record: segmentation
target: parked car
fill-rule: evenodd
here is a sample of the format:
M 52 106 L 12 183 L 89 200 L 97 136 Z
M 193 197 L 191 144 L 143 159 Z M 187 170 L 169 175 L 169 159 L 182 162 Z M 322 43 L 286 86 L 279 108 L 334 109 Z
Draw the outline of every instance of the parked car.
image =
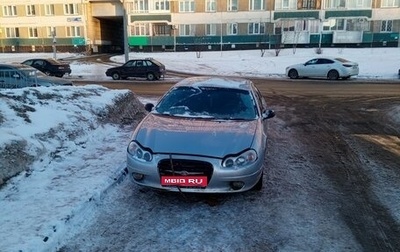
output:
M 144 59 L 136 59 L 130 60 L 121 66 L 110 68 L 105 72 L 106 76 L 111 76 L 115 80 L 126 79 L 130 77 L 134 77 L 145 78 L 148 80 L 157 80 L 164 77 L 166 72 L 165 65 L 158 61 L 154 59 L 150 58 Z
M 74 84 L 69 80 L 63 79 L 55 77 L 48 76 L 42 73 L 36 69 L 32 67 L 26 65 L 20 64 L 0 64 L 0 88 L 18 88 L 38 86 L 45 86 L 47 87 L 61 85 L 71 86 Z
M 342 58 L 314 58 L 302 64 L 291 65 L 286 68 L 286 74 L 289 78 L 294 79 L 301 77 L 305 78 L 312 77 L 321 77 L 326 78 L 330 80 L 336 80 L 340 78 L 345 79 L 355 76 L 359 74 L 359 68 L 358 63 L 353 62 Z
M 68 63 L 64 63 L 53 59 L 42 59 L 38 58 L 40 59 L 31 59 L 25 60 L 22 64 L 28 65 L 33 67 L 37 69 L 47 75 L 51 76 L 62 77 L 66 74 L 70 75 L 71 73 L 71 69 L 69 64 Z
M 132 180 L 139 185 L 163 190 L 199 193 L 229 193 L 246 191 L 251 189 L 262 190 L 264 161 L 267 144 L 267 119 L 275 116 L 274 111 L 268 109 L 265 100 L 251 81 L 243 79 L 210 77 L 191 77 L 183 80 L 174 85 L 160 100 L 155 106 L 149 103 L 144 106 L 149 112 L 135 129 L 127 149 L 127 169 Z

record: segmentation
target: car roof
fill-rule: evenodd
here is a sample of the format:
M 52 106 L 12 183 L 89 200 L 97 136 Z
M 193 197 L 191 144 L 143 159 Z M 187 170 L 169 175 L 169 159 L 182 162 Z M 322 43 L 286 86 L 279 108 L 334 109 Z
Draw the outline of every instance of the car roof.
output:
M 12 63 L 6 64 L 2 63 L 1 65 L 0 63 L 0 66 L 5 67 L 9 67 L 19 69 L 28 69 L 37 71 L 37 69 L 33 68 L 33 67 L 22 64 L 16 63 Z
M 164 64 L 162 63 L 157 60 L 153 58 L 137 58 L 129 60 L 130 61 L 144 60 L 148 60 L 151 61 L 156 64 L 160 66 Z
M 246 90 L 250 91 L 252 88 L 252 82 L 249 80 L 241 78 L 231 77 L 202 76 L 200 77 L 190 77 L 183 80 L 175 84 L 174 87 L 188 86 L 189 87 L 209 87 L 230 88 L 237 89 Z
M 41 60 L 49 62 L 55 64 L 64 64 L 58 60 L 56 60 L 52 58 L 31 58 L 26 60 L 23 62 L 30 61 L 34 61 Z

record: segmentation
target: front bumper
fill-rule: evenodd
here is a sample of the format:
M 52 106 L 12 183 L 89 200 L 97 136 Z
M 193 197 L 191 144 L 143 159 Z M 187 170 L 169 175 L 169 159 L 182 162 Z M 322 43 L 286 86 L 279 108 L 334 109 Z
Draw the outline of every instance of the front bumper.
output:
M 216 158 L 192 156 L 180 155 L 154 155 L 152 162 L 141 162 L 134 159 L 127 153 L 127 163 L 128 175 L 132 180 L 136 184 L 161 190 L 179 192 L 177 191 L 195 193 L 233 193 L 246 191 L 252 189 L 260 179 L 263 171 L 263 158 L 259 158 L 256 162 L 244 167 L 236 169 L 234 168 L 225 168 L 221 166 L 221 159 Z M 208 174 L 209 180 L 207 186 L 203 188 L 197 187 L 162 186 L 160 170 L 163 172 L 159 164 L 162 163 L 168 163 L 168 159 L 177 160 L 192 161 L 207 164 L 211 167 L 211 175 L 208 168 Z M 186 173 L 191 173 L 191 167 L 180 170 L 179 174 Z M 243 186 L 236 186 L 239 184 L 243 184 Z M 196 170 L 197 175 L 199 170 Z M 139 174 L 140 179 L 137 178 Z M 179 178 L 180 174 L 176 176 Z

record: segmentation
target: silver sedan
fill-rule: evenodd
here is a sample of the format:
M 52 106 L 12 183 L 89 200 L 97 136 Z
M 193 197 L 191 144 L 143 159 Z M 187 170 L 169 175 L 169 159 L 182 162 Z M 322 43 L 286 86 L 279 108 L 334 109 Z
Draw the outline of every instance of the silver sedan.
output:
M 297 64 L 286 67 L 286 74 L 289 78 L 294 79 L 301 77 L 321 77 L 326 78 L 330 80 L 336 80 L 340 78 L 345 79 L 355 76 L 359 74 L 359 67 L 358 63 L 354 62 L 341 58 L 314 58 L 302 64 Z
M 132 137 L 127 149 L 127 169 L 132 180 L 137 184 L 162 190 L 201 193 L 228 193 L 246 191 L 252 189 L 260 190 L 263 184 L 264 162 L 267 145 L 267 124 L 266 119 L 274 117 L 274 111 L 268 109 L 265 100 L 251 81 L 243 79 L 210 77 L 194 77 L 183 80 L 172 87 L 159 101 L 156 105 L 146 103 L 145 107 L 149 112 L 133 132 Z

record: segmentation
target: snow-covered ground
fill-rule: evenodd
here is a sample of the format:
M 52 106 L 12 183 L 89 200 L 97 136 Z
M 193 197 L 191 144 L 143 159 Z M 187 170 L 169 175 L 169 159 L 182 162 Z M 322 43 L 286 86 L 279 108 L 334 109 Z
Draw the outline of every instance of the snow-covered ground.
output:
M 196 52 L 169 52 L 147 53 L 130 53 L 129 59 L 138 58 L 151 57 L 156 59 L 165 64 L 167 69 L 172 70 L 199 74 L 222 75 L 229 75 L 245 77 L 260 77 L 285 78 L 285 70 L 286 66 L 299 63 L 303 63 L 314 57 L 320 57 L 328 56 L 345 58 L 358 63 L 360 68 L 360 72 L 358 76 L 352 78 L 373 79 L 399 79 L 398 70 L 400 67 L 400 48 L 364 48 L 360 49 L 344 48 L 323 48 L 321 55 L 315 54 L 315 49 L 288 49 L 281 50 L 278 57 L 275 56 L 275 50 L 267 50 L 262 58 L 260 50 L 236 51 L 223 51 L 201 52 L 199 59 Z M 111 66 L 89 63 L 75 62 L 71 64 L 72 72 L 72 77 L 95 80 L 112 79 L 105 76 L 105 70 Z M 52 57 L 52 54 L 29 53 L 31 54 L 0 54 L 0 61 L 5 63 L 16 62 L 21 62 L 27 58 L 40 57 Z M 62 59 L 80 57 L 80 55 L 65 53 L 57 53 L 57 59 Z M 125 59 L 124 55 L 112 57 L 112 60 L 118 63 L 123 63 Z
M 21 159 L 33 165 L 23 168 L 20 175 L 10 180 L 0 188 L 0 251 L 51 251 L 62 238 L 65 225 L 70 219 L 84 211 L 89 201 L 101 199 L 103 192 L 115 183 L 125 163 L 125 150 L 131 128 L 104 120 L 108 111 L 116 101 L 128 94 L 127 90 L 110 90 L 98 85 L 89 85 L 76 87 L 34 88 L 0 91 L 0 150 L 6 150 L 9 155 L 6 159 L 0 157 L 0 169 L 14 169 L 14 165 L 21 163 Z M 277 58 L 274 50 L 267 51 L 263 58 L 260 51 L 240 51 L 202 52 L 198 59 L 195 52 L 131 53 L 129 58 L 151 57 L 163 62 L 167 69 L 202 74 L 234 75 L 244 77 L 261 77 L 284 78 L 285 67 L 291 64 L 300 63 L 317 56 L 314 49 L 290 49 L 283 49 Z M 400 66 L 400 48 L 369 48 L 363 49 L 329 48 L 323 50 L 322 56 L 338 56 L 360 63 L 360 75 L 356 78 L 398 80 L 398 70 Z M 88 80 L 110 79 L 103 74 L 109 66 L 92 63 L 84 63 L 76 61 L 71 63 L 72 75 L 65 78 L 78 78 Z M 52 54 L 29 53 L 31 54 L 0 54 L 0 60 L 7 63 L 18 62 L 31 57 L 52 57 Z M 73 54 L 59 53 L 57 59 L 77 57 Z M 124 62 L 124 55 L 113 57 L 114 62 Z M 10 146 L 26 147 L 25 153 L 20 149 L 6 149 Z M 400 107 L 390 117 L 400 118 Z

